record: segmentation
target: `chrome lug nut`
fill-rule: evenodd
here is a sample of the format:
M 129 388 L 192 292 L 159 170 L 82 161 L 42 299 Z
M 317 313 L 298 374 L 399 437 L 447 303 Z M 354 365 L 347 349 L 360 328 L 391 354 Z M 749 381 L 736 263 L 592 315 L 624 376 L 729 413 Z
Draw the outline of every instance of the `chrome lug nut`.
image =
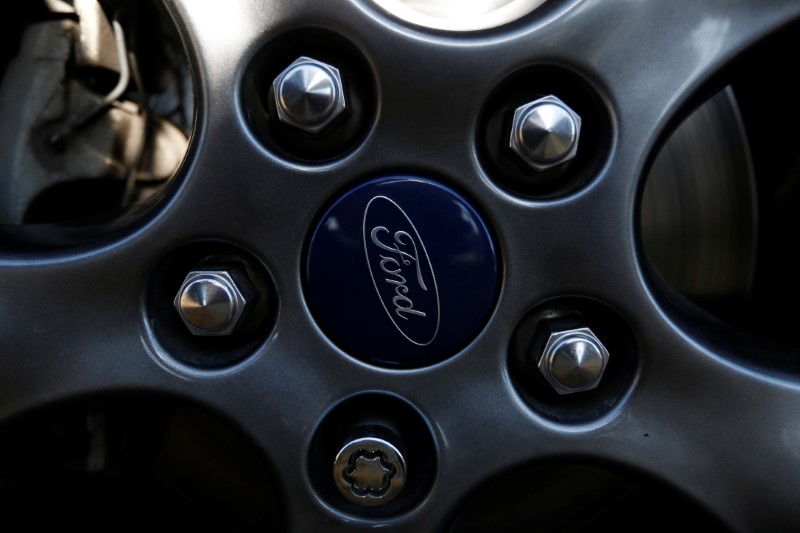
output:
M 345 443 L 334 460 L 333 473 L 336 486 L 342 495 L 350 501 L 365 506 L 376 506 L 384 504 L 395 498 L 403 489 L 406 479 L 406 463 L 401 451 L 387 439 L 372 436 L 352 439 Z
M 609 358 L 609 353 L 595 334 L 588 328 L 580 328 L 563 331 L 559 331 L 551 333 L 543 350 L 538 359 L 538 369 L 555 391 L 560 394 L 569 394 L 591 390 L 597 387 L 600 382 Z
M 229 270 L 222 269 L 218 270 L 199 270 L 190 272 L 183 282 L 174 300 L 174 305 L 185 325 L 193 335 L 204 336 L 222 336 L 231 334 L 239 325 L 252 297 L 241 282 L 237 283 Z
M 573 159 L 577 152 L 581 123 L 581 118 L 560 99 L 549 95 L 521 106 L 514 112 L 509 147 L 530 166 L 539 172 Z
M 273 89 L 279 121 L 311 133 L 318 133 L 343 113 L 347 107 L 342 80 L 339 70 L 333 66 L 311 58 L 303 56 L 297 59 L 274 79 Z

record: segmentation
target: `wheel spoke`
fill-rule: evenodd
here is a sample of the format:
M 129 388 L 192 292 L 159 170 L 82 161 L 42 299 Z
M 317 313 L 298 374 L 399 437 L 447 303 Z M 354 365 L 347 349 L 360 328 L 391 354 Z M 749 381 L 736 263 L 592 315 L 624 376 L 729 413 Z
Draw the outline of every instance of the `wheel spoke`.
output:
M 9 413 L 66 396 L 144 384 L 158 372 L 144 351 L 141 341 L 141 318 L 138 302 L 140 295 L 141 263 L 121 264 L 119 257 L 110 258 L 108 252 L 54 261 L 41 260 L 34 264 L 28 264 L 24 261 L 3 264 L 4 305 L 7 315 L 3 322 L 5 354 L 0 359 L 3 369 L 4 411 Z

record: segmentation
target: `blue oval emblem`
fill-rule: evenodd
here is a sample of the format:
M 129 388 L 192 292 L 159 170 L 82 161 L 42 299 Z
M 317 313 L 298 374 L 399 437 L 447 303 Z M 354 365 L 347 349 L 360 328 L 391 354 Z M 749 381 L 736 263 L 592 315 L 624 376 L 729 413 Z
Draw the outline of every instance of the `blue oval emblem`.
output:
M 427 346 L 435 339 L 439 328 L 439 300 L 435 274 L 422 239 L 412 221 L 398 204 L 386 196 L 376 196 L 368 202 L 363 219 L 363 235 L 365 256 L 375 290 L 387 315 L 397 329 L 408 341 L 420 346 Z
M 491 234 L 474 208 L 457 192 L 434 181 L 416 177 L 399 176 L 371 180 L 346 192 L 323 212 L 309 239 L 304 267 L 304 289 L 310 311 L 321 329 L 339 348 L 354 356 L 375 364 L 405 368 L 433 364 L 457 353 L 480 334 L 493 309 L 499 284 L 499 263 Z

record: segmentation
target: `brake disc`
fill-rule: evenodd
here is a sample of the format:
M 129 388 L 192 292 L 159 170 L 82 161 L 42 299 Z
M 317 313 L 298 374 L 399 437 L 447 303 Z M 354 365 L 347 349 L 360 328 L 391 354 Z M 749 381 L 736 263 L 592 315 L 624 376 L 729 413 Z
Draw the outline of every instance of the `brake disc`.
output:
M 757 211 L 755 177 L 748 144 L 733 90 L 729 86 L 693 112 L 675 131 L 667 141 L 654 161 L 645 185 L 641 208 L 641 231 L 646 252 L 656 270 L 677 290 L 700 304 L 747 296 L 752 288 L 757 247 Z

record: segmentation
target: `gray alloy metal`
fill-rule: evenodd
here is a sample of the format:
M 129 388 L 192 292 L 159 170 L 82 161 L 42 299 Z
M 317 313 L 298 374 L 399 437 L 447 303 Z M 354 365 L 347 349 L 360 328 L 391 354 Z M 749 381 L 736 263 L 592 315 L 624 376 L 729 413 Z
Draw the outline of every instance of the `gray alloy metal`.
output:
M 606 367 L 609 357 L 609 352 L 593 332 L 588 328 L 579 328 L 551 333 L 542 352 L 538 356 L 538 369 L 548 382 L 558 394 L 570 394 L 595 389 L 599 384 Z
M 316 0 L 230 0 L 224 3 L 164 0 L 184 38 L 196 79 L 197 119 L 189 153 L 167 198 L 137 223 L 87 247 L 38 251 L 7 246 L 0 252 L 1 297 L 0 422 L 60 401 L 117 390 L 151 390 L 190 399 L 235 423 L 265 456 L 279 485 L 288 531 L 446 532 L 469 495 L 505 471 L 556 457 L 576 457 L 642 472 L 682 491 L 736 531 L 785 531 L 797 528 L 800 472 L 800 381 L 796 370 L 797 352 L 719 326 L 661 288 L 646 269 L 637 230 L 642 182 L 659 142 L 709 81 L 745 49 L 800 17 L 800 2 L 780 0 L 710 0 L 702 2 L 661 2 L 646 0 L 565 1 L 546 4 L 547 12 L 481 34 L 441 34 L 403 25 L 362 0 L 323 2 Z M 388 174 L 403 168 L 442 179 L 471 200 L 490 224 L 500 250 L 503 278 L 495 309 L 481 333 L 451 359 L 409 372 L 369 365 L 345 353 L 320 331 L 304 298 L 301 270 L 308 233 L 330 200 L 368 177 Z M 364 52 L 377 95 L 378 109 L 362 142 L 344 156 L 321 164 L 292 162 L 258 142 L 240 96 L 252 55 L 285 31 L 302 24 L 333 29 Z M 498 187 L 479 162 L 476 126 L 487 99 L 502 81 L 523 66 L 558 62 L 587 78 L 612 117 L 608 156 L 585 187 L 555 200 L 522 198 Z M 562 294 L 590 296 L 616 309 L 632 333 L 640 363 L 633 385 L 607 415 L 586 423 L 555 422 L 525 404 L 508 373 L 508 347 L 519 320 L 536 305 Z M 232 242 L 260 258 L 273 278 L 278 301 L 274 330 L 243 362 L 220 371 L 163 364 L 173 357 L 153 334 L 153 302 L 168 306 L 174 294 L 153 294 L 148 283 L 158 264 L 181 244 L 208 241 Z M 312 433 L 336 403 L 368 389 L 403 398 L 427 418 L 436 447 L 435 481 L 415 506 L 396 514 L 359 515 L 329 504 L 314 491 L 308 466 Z
M 509 147 L 534 169 L 540 171 L 562 164 L 574 158 L 577 152 L 582 118 L 561 100 L 553 95 L 549 95 L 528 103 L 517 108 L 514 113 L 509 141 Z
M 388 440 L 376 437 L 363 437 L 351 440 L 345 443 L 337 454 L 333 466 L 333 478 L 339 492 L 349 500 L 362 506 L 379 506 L 387 503 L 396 497 L 404 488 L 406 480 L 406 462 L 402 453 Z
M 249 303 L 247 298 L 227 270 L 214 270 L 212 271 L 193 271 L 188 274 L 174 299 L 173 304 L 187 328 L 193 335 L 204 336 L 221 336 L 230 335 L 237 327 Z
M 319 133 L 346 110 L 346 102 L 341 75 L 338 68 L 315 59 L 303 56 L 296 60 L 277 76 L 273 83 L 273 89 L 279 119 L 283 122 L 311 133 Z

